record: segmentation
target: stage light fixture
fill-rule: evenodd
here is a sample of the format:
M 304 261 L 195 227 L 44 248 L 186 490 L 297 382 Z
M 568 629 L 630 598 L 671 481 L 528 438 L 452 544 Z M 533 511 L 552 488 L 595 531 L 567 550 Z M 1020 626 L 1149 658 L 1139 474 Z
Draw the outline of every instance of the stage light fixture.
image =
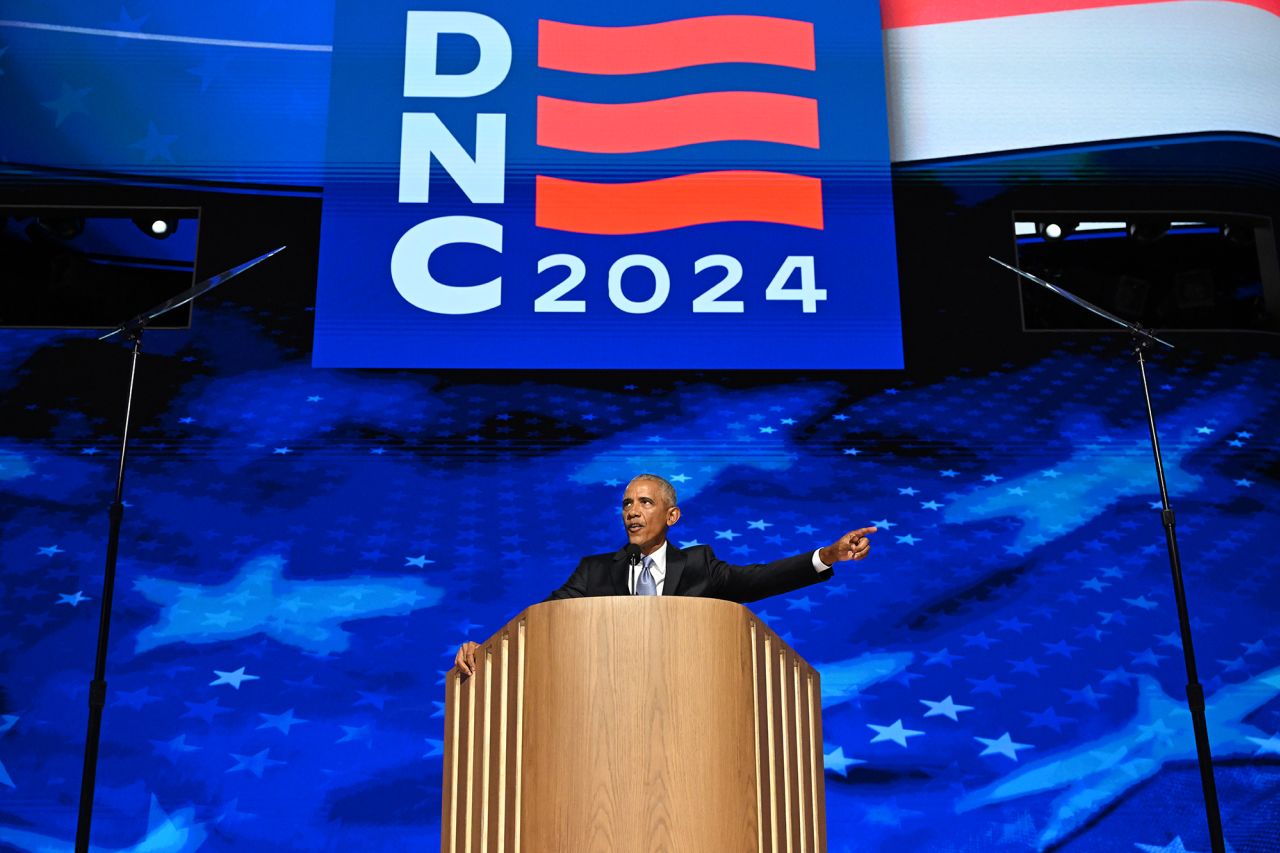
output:
M 1241 246 L 1249 246 L 1255 243 L 1255 226 L 1249 223 L 1227 221 L 1219 225 L 1219 231 L 1222 237 L 1233 244 Z
M 1166 221 L 1143 220 L 1128 222 L 1126 229 L 1128 236 L 1140 242 L 1153 242 L 1166 234 L 1171 224 Z
M 27 231 L 31 235 L 31 228 L 35 228 L 43 235 L 62 241 L 69 241 L 79 236 L 84 230 L 85 222 L 83 217 L 69 216 L 41 216 L 36 218 Z
M 170 236 L 178 227 L 178 221 L 174 219 L 152 215 L 133 217 L 134 224 L 144 233 L 156 239 L 164 239 Z
M 1066 239 L 1070 234 L 1074 232 L 1077 223 L 1073 222 L 1059 221 L 1045 222 L 1037 223 L 1037 230 L 1040 237 L 1046 241 L 1060 241 Z

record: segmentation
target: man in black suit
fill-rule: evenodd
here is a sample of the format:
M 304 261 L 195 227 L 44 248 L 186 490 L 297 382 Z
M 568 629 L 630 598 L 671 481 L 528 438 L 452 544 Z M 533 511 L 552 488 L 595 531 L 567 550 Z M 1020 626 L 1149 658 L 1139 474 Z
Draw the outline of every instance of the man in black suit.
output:
M 667 529 L 678 522 L 681 515 L 674 488 L 667 480 L 652 474 L 641 474 L 629 482 L 622 501 L 622 517 L 630 544 L 617 552 L 584 557 L 571 575 L 547 600 L 606 595 L 684 595 L 717 598 L 743 603 L 791 591 L 832 578 L 834 562 L 864 559 L 870 551 L 869 534 L 876 532 L 875 526 L 850 531 L 828 546 L 765 564 L 738 567 L 718 559 L 709 546 L 697 545 L 681 550 L 667 542 Z M 455 656 L 455 664 L 466 675 L 473 673 L 475 642 L 465 642 Z

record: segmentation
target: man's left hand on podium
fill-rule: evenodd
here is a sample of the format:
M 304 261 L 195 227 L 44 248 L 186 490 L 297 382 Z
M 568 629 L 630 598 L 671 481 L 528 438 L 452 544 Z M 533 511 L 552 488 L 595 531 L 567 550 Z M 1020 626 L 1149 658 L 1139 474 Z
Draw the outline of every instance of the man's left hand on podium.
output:
M 455 665 L 462 674 L 468 677 L 474 673 L 475 665 L 474 653 L 480 647 L 478 643 L 469 641 L 463 643 L 460 647 L 455 657 Z

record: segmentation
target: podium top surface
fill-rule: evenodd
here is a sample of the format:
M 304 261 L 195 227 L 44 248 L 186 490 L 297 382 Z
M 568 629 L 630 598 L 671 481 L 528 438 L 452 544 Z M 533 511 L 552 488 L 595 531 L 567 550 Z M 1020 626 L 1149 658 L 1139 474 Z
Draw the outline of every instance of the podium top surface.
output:
M 528 631 L 531 640 L 552 644 L 590 642 L 596 650 L 613 647 L 617 653 L 627 646 L 616 641 L 628 637 L 643 644 L 672 642 L 685 649 L 701 649 L 724 644 L 737 646 L 754 633 L 759 633 L 773 648 L 790 652 L 808 669 L 808 663 L 746 606 L 728 600 L 691 596 L 628 596 L 595 596 L 540 602 L 524 609 L 481 645 L 486 648 L 514 631 Z

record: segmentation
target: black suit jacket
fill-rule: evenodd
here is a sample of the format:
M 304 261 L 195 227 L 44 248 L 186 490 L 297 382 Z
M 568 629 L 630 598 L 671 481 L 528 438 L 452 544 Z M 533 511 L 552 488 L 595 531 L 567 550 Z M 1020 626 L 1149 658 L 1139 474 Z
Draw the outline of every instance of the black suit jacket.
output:
M 831 569 L 821 572 L 815 571 L 810 552 L 765 564 L 742 566 L 732 565 L 717 558 L 709 546 L 695 545 L 681 551 L 668 541 L 663 595 L 678 595 L 708 597 L 744 603 L 787 592 L 830 579 L 835 572 Z M 589 596 L 628 595 L 628 561 L 624 549 L 613 553 L 584 557 L 569 578 L 545 600 L 554 600 Z

